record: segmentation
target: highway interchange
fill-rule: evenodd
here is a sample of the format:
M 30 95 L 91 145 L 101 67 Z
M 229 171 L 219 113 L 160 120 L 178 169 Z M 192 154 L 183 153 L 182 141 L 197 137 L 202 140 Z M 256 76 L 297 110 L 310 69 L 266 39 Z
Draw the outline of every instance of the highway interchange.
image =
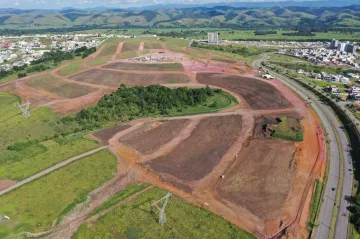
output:
M 315 237 L 318 239 L 334 238 L 338 239 L 347 238 L 347 235 L 349 223 L 349 212 L 346 208 L 351 205 L 347 199 L 352 195 L 353 175 L 353 168 L 348 139 L 346 134 L 343 130 L 342 124 L 338 120 L 335 114 L 329 107 L 324 104 L 311 92 L 287 77 L 274 72 L 266 68 L 269 73 L 280 80 L 290 88 L 298 93 L 303 98 L 311 104 L 313 109 L 316 111 L 330 140 L 328 150 L 329 148 L 328 169 L 328 176 L 326 184 L 324 188 L 324 192 L 318 217 L 319 225 L 314 232 L 316 233 Z M 255 67 L 259 68 L 261 63 L 267 56 L 263 56 L 265 58 L 252 62 Z M 334 225 L 332 225 L 332 218 L 336 209 L 338 209 L 337 217 Z M 340 201 L 339 205 L 335 205 L 337 192 L 340 194 Z M 330 227 L 335 226 L 331 231 L 335 232 L 330 235 Z

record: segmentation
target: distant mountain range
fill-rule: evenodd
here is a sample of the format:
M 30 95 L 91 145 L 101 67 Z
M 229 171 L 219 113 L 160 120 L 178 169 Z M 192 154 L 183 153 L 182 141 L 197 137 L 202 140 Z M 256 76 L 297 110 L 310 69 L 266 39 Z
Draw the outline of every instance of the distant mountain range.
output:
M 286 28 L 298 26 L 320 26 L 343 27 L 360 28 L 360 5 L 355 5 L 343 7 L 306 7 L 292 6 L 250 7 L 216 6 L 206 5 L 208 6 L 185 8 L 167 6 L 167 8 L 155 7 L 148 9 L 116 9 L 98 8 L 82 10 L 78 9 L 68 8 L 60 10 L 31 10 L 9 9 L 0 9 L 0 28 L 49 28 L 86 26 L 117 27 L 115 26 L 138 27 L 222 27 L 226 26 L 233 27 L 277 28 L 281 27 Z M 286 2 L 289 4 L 295 2 Z M 265 5 L 270 3 L 262 3 Z

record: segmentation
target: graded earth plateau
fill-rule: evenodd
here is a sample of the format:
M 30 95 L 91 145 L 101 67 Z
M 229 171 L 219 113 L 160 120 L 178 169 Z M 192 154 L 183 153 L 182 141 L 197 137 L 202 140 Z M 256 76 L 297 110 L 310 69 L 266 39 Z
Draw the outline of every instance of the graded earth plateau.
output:
M 123 230 L 110 223 L 118 221 L 123 209 L 144 213 L 154 223 L 158 211 L 152 203 L 164 196 L 155 190 L 161 189 L 173 193 L 169 200 L 169 212 L 178 203 L 184 201 L 198 210 L 202 209 L 202 218 L 210 212 L 220 220 L 228 221 L 232 230 L 243 230 L 241 236 L 234 234 L 225 238 L 307 238 L 310 232 L 307 228 L 314 188 L 317 180 L 323 181 L 325 162 L 325 143 L 323 134 L 315 112 L 293 91 L 278 80 L 265 80 L 258 76 L 257 70 L 236 59 L 217 60 L 210 55 L 200 58 L 192 57 L 192 49 L 185 46 L 176 48 L 166 42 L 144 38 L 136 41 L 117 39 L 108 40 L 93 54 L 80 61 L 82 66 L 75 70 L 69 70 L 74 62 L 68 62 L 55 69 L 29 76 L 0 85 L 0 92 L 17 95 L 22 102 L 31 101 L 31 113 L 35 116 L 37 111 L 45 109 L 55 112 L 58 118 L 52 124 L 63 128 L 62 122 L 85 109 L 93 107 L 106 95 L 114 94 L 124 83 L 127 87 L 161 85 L 172 89 L 177 87 L 200 88 L 209 87 L 221 91 L 228 102 L 237 102 L 216 110 L 212 110 L 221 103 L 217 100 L 210 106 L 202 113 L 175 110 L 168 115 L 127 118 L 122 122 L 111 122 L 96 129 L 85 132 L 75 140 L 85 141 L 88 147 L 81 149 L 64 134 L 53 138 L 43 135 L 37 139 L 43 144 L 31 150 L 32 155 L 46 147 L 49 151 L 53 146 L 72 145 L 74 152 L 59 151 L 56 157 L 66 154 L 63 158 L 38 168 L 26 175 L 13 176 L 0 171 L 0 191 L 13 186 L 16 190 L 0 194 L 0 214 L 11 217 L 0 235 L 11 236 L 19 234 L 31 237 L 56 238 L 97 238 L 103 227 L 112 238 L 157 238 L 166 234 L 142 234 L 139 226 L 129 226 Z M 25 195 L 28 199 L 51 194 L 60 200 L 45 216 L 33 211 L 42 204 L 33 201 L 17 205 L 14 199 Z M 0 129 L 9 129 L 12 124 L 26 124 L 20 115 L 13 115 L 0 122 Z M 4 137 L 0 142 L 0 155 L 5 158 L 6 146 L 15 144 L 17 139 Z M 66 184 L 78 184 L 75 189 L 70 190 L 58 185 L 49 184 L 57 174 Z M 135 183 L 147 186 L 120 200 L 123 192 L 128 193 Z M 122 57 L 129 52 L 134 52 L 135 58 L 146 57 L 145 61 Z M 86 166 L 92 174 L 81 173 L 81 163 L 85 164 L 88 159 L 90 163 Z M 33 140 L 35 133 L 29 132 L 20 141 Z M 185 222 L 192 214 L 178 211 Z M 58 190 L 68 193 L 71 199 L 63 199 Z M 166 219 L 170 226 L 176 216 L 169 214 Z M 83 192 L 80 200 L 70 194 L 79 191 Z M 74 173 L 72 180 L 61 167 Z M 106 48 L 110 44 L 117 44 L 113 52 Z M 36 196 L 36 185 L 53 190 L 41 189 Z M 185 238 L 202 238 L 195 234 L 188 234 Z M 87 182 L 85 186 L 79 182 L 81 177 Z M 107 117 L 108 112 L 104 111 L 101 116 Z M 212 234 L 207 238 L 214 238 L 216 234 Z M 105 177 L 99 174 L 106 171 Z M 165 223 L 164 231 L 169 230 Z M 100 157 L 108 160 L 101 162 Z M 140 200 L 141 196 L 148 197 Z

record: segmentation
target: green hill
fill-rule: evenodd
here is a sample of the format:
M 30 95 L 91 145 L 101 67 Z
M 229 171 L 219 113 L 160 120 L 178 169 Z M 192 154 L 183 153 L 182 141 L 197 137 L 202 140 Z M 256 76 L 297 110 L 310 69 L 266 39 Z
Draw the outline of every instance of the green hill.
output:
M 356 28 L 360 26 L 360 5 L 345 7 L 320 7 L 316 8 L 310 7 L 283 7 L 261 8 L 214 7 L 210 8 L 202 7 L 142 10 L 138 9 L 118 9 L 96 10 L 87 10 L 69 9 L 61 11 L 51 10 L 30 10 L 0 9 L 0 29 L 12 28 L 61 27 L 70 27 L 74 28 L 94 26 L 104 28 L 108 26 L 123 26 L 128 27 L 132 26 L 157 27 L 182 27 L 186 28 L 193 27 L 237 27 L 256 28 L 261 27 L 288 28 L 304 27 L 315 28 L 324 27 L 330 28 L 343 27 Z

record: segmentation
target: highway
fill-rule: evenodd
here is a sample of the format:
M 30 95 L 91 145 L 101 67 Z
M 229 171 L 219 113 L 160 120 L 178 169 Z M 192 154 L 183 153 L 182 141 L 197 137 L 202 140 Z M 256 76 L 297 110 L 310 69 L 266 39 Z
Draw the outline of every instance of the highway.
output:
M 326 105 L 322 104 L 314 94 L 292 80 L 282 75 L 276 73 L 268 69 L 265 69 L 271 74 L 280 80 L 289 87 L 297 92 L 303 99 L 310 101 L 313 108 L 317 113 L 324 126 L 330 140 L 329 151 L 330 156 L 328 162 L 328 178 L 324 189 L 324 193 L 319 214 L 319 225 L 314 232 L 316 233 L 316 238 L 321 239 L 329 238 L 330 234 L 330 228 L 334 210 L 339 209 L 336 220 L 335 228 L 332 228 L 335 233 L 332 237 L 338 239 L 343 239 L 347 238 L 348 227 L 349 223 L 349 212 L 346 208 L 351 205 L 346 199 L 352 195 L 353 176 L 352 159 L 348 147 L 349 143 L 346 134 L 342 129 L 342 125 L 337 119 L 335 113 L 329 109 Z M 340 205 L 334 205 L 337 191 L 340 193 Z M 262 59 L 254 62 L 254 66 L 259 66 Z M 341 162 L 341 153 L 345 160 Z M 343 180 L 339 180 L 341 175 L 343 175 Z

